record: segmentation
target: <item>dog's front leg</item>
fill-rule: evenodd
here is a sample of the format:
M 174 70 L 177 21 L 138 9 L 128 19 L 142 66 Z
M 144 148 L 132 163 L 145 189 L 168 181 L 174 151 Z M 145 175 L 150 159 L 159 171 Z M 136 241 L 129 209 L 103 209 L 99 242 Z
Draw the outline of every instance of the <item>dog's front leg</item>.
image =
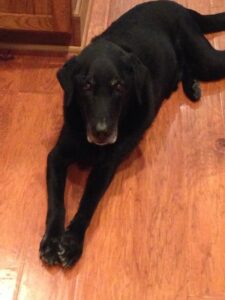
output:
M 106 164 L 103 161 L 101 164 L 94 166 L 89 176 L 83 196 L 81 200 L 79 208 L 75 216 L 62 237 L 59 247 L 60 247 L 59 255 L 61 262 L 64 267 L 69 267 L 77 261 L 80 257 L 82 253 L 84 237 L 87 228 L 90 222 L 96 208 L 100 200 L 110 183 L 112 179 L 118 165 L 118 161 L 107 160 Z
M 61 262 L 64 267 L 70 267 L 79 259 L 82 253 L 85 233 L 97 206 L 101 198 L 109 185 L 118 166 L 127 154 L 132 151 L 140 139 L 144 132 L 146 126 L 143 122 L 143 126 L 140 126 L 139 130 L 132 135 L 127 137 L 123 142 L 117 144 L 114 148 L 102 162 L 94 166 L 89 176 L 83 196 L 78 210 L 67 229 L 63 235 L 59 246 L 60 250 L 59 255 Z
M 61 236 L 64 230 L 65 211 L 64 206 L 64 192 L 65 184 L 67 169 L 67 163 L 65 158 L 60 151 L 58 145 L 48 154 L 47 169 L 47 178 L 48 200 L 48 208 L 46 222 L 46 230 L 43 238 L 40 245 L 40 258 L 45 262 L 51 265 L 54 264 L 60 263 L 58 255 L 59 248 L 58 247 Z

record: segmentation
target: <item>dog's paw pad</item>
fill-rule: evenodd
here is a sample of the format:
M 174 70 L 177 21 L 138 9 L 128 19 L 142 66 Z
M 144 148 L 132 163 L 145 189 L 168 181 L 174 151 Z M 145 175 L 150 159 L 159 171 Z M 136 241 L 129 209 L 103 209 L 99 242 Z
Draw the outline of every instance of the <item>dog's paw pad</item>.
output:
M 59 244 L 58 251 L 58 256 L 63 267 L 68 268 L 78 261 L 82 253 L 83 246 L 83 242 L 82 242 L 73 234 L 67 231 L 67 232 L 64 233 Z
M 61 263 L 60 262 L 58 255 L 57 251 L 58 253 L 59 240 L 61 239 L 54 237 L 49 237 L 45 235 L 42 240 L 40 244 L 39 255 L 40 253 L 40 259 L 45 263 L 49 265 L 53 265 Z

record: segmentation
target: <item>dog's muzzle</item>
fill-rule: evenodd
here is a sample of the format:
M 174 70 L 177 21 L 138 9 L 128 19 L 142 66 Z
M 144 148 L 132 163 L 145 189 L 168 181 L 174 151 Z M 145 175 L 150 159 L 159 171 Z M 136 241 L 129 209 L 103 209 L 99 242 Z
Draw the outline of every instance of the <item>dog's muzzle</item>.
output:
M 87 139 L 89 143 L 91 143 L 102 146 L 115 143 L 117 139 L 117 128 L 110 129 L 106 122 L 99 122 L 95 125 L 97 126 L 91 126 L 93 127 L 88 126 L 87 133 Z

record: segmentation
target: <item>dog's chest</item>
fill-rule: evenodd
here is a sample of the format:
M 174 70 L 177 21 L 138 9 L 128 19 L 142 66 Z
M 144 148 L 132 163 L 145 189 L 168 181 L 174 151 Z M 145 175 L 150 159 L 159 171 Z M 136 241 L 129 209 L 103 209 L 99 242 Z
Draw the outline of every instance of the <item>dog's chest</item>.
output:
M 86 145 L 82 145 L 78 150 L 76 154 L 76 161 L 78 165 L 82 168 L 87 168 L 92 166 L 100 162 L 103 160 L 106 154 L 107 150 L 106 148 L 108 148 L 107 146 L 105 147 L 89 144 L 84 144 Z

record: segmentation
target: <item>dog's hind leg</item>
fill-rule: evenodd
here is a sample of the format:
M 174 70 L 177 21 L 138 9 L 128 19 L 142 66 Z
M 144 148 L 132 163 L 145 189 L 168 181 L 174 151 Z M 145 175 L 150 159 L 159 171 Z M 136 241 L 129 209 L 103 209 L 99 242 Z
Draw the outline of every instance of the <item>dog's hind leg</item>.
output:
M 225 12 L 221 13 L 209 15 L 203 15 L 193 10 L 189 9 L 189 12 L 191 16 L 198 25 L 202 32 L 205 34 L 207 33 L 218 32 L 225 30 Z
M 186 20 L 181 20 L 181 40 L 183 51 L 185 55 L 185 58 L 193 73 L 195 78 L 202 81 L 210 81 L 225 78 L 225 51 L 215 50 L 204 36 L 196 22 L 195 24 L 192 19 L 189 15 Z
M 200 84 L 197 79 L 195 79 L 191 70 L 187 65 L 188 64 L 184 64 L 182 69 L 182 84 L 184 92 L 189 99 L 194 102 L 199 100 L 201 96 L 201 93 Z

